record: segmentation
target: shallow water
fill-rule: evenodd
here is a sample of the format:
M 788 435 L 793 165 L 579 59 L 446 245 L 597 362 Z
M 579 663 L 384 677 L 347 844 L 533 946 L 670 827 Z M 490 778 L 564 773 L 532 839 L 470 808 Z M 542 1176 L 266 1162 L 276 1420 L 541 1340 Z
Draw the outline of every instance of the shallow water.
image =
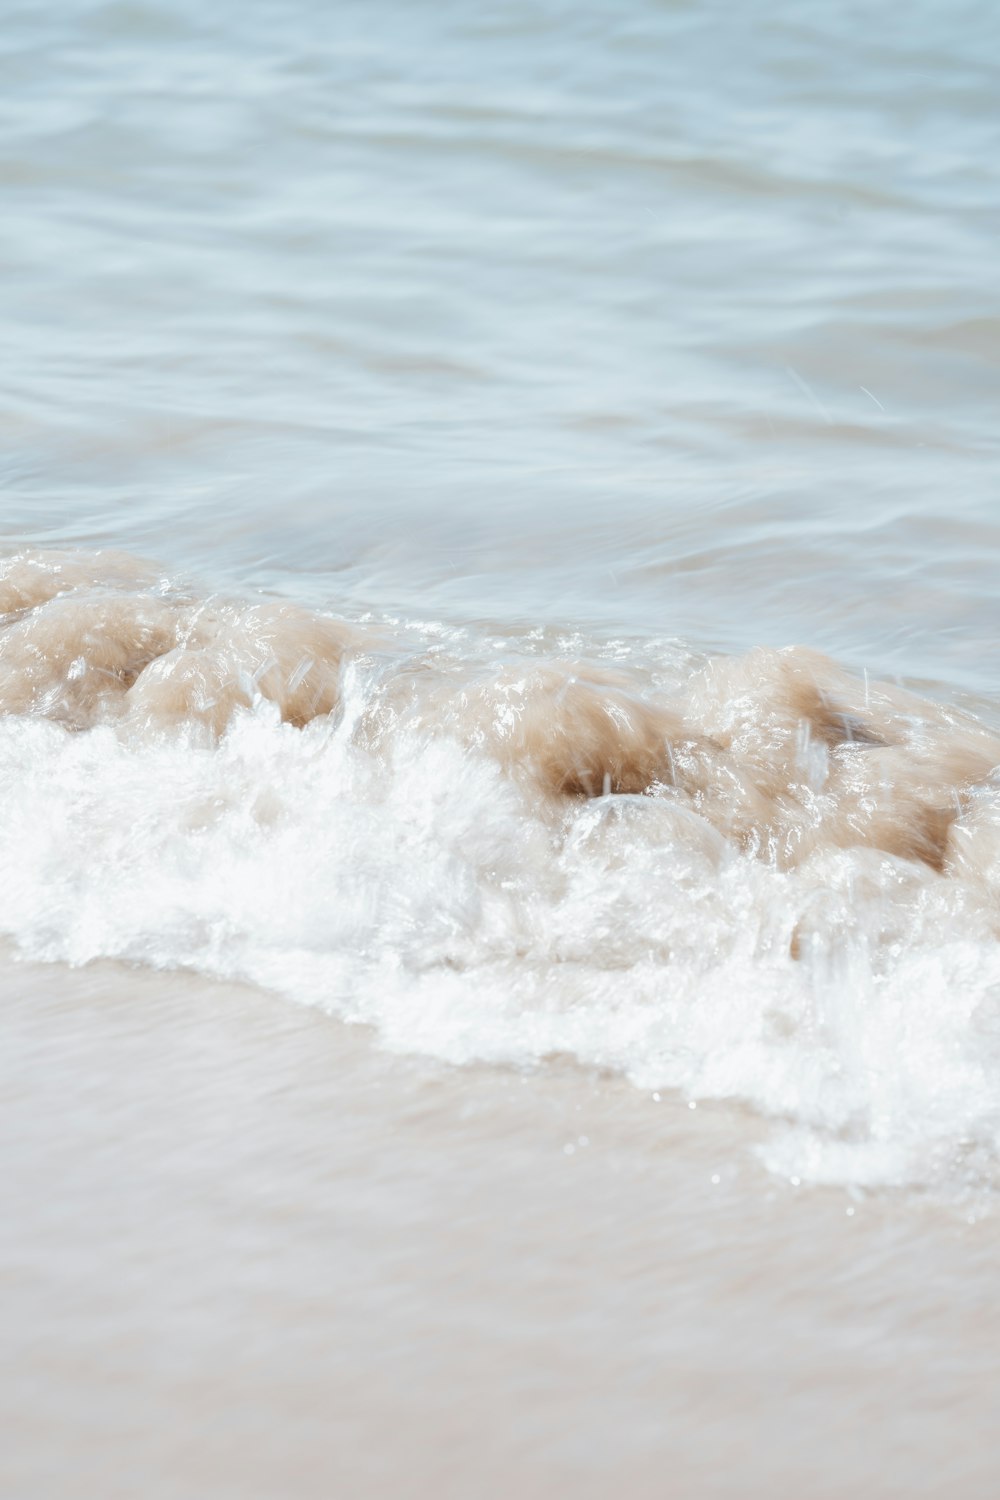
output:
M 19 1208 L 0 1225 L 5 1262 L 1 1482 L 12 1495 L 181 1498 L 372 1495 L 602 1497 L 620 1484 L 647 1500 L 669 1489 L 700 1496 L 992 1495 L 998 1477 L 995 1445 L 997 1221 L 992 1215 L 973 1223 L 918 1200 L 880 1199 L 775 1184 L 743 1154 L 753 1121 L 648 1095 L 569 1067 L 534 1076 L 385 1057 L 358 1030 L 245 990 L 97 967 L 53 987 L 50 971 L 24 967 L 4 980 L 0 1095 L 5 1135 L 20 1143 L 9 1177 Z
M 906 17 L 868 6 L 665 4 L 400 5 L 316 7 L 77 3 L 39 15 L 36 6 L 9 6 L 3 32 L 3 462 L 6 536 L 126 545 L 219 581 L 272 588 L 320 605 L 676 635 L 727 649 L 802 641 L 858 664 L 990 693 L 996 668 L 998 273 L 998 20 L 992 4 L 918 5 Z
M 983 0 L 897 12 L 858 5 L 603 4 L 247 6 L 73 1 L 51 9 L 10 4 L 0 31 L 0 613 L 0 923 L 12 956 L 52 962 L 51 1046 L 80 1052 L 83 1088 L 101 1055 L 65 967 L 101 960 L 184 972 L 189 1001 L 208 974 L 312 1005 L 346 1048 L 340 1020 L 365 1022 L 364 1043 L 467 1069 L 455 1095 L 534 1068 L 526 1135 L 546 1117 L 546 1087 L 583 1100 L 597 1079 L 692 1116 L 667 1143 L 625 1132 L 637 1179 L 622 1213 L 642 1218 L 642 1173 L 668 1149 L 681 1178 L 703 1179 L 706 1106 L 724 1111 L 728 1159 L 747 1175 L 721 1212 L 734 1269 L 749 1235 L 757 1273 L 787 1227 L 760 1228 L 755 1207 L 768 1181 L 835 1185 L 879 1204 L 892 1234 L 924 1234 L 923 1194 L 959 1221 L 990 1211 L 1000 1155 L 1000 906 L 998 421 L 1000 405 L 1000 19 Z M 467 1180 L 442 1131 L 413 1171 Z M 927 1261 L 954 1291 L 964 1250 L 958 1238 Z M 824 1224 L 820 1193 L 786 1208 L 803 1234 Z M 899 1350 L 919 1319 L 915 1289 L 884 1345 Z M 830 1360 L 834 1332 L 813 1327 L 814 1371 Z M 795 1284 L 816 1288 L 839 1264 L 834 1250 Z M 962 1313 L 980 1317 L 987 1280 L 979 1277 Z M 206 1221 L 195 1236 L 205 1255 L 225 1228 Z M 970 1388 L 983 1369 L 970 1347 L 961 1376 Z M 964 1477 L 991 1493 L 982 1462 Z

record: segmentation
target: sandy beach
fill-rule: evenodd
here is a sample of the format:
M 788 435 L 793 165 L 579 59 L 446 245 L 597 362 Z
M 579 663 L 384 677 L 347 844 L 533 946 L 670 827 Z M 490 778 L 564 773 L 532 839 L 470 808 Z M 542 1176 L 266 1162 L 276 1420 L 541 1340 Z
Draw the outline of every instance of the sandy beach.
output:
M 4 1220 L 3 1490 L 13 1496 L 183 1497 L 364 1496 L 640 1495 L 991 1496 L 1000 1476 L 994 1440 L 998 1224 L 909 1196 L 792 1189 L 747 1162 L 754 1120 L 727 1107 L 694 1111 L 569 1066 L 524 1076 L 504 1069 L 454 1069 L 380 1053 L 365 1032 L 251 991 L 96 966 L 75 974 L 9 963 L 3 971 L 2 1138 L 9 1143 Z

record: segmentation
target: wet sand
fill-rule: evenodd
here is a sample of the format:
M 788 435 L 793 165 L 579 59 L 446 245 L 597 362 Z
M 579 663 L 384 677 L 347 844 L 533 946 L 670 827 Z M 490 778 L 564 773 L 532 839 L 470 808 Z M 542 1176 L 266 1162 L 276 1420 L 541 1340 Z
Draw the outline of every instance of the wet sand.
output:
M 1000 1480 L 994 1421 L 1000 1344 L 995 1285 L 1000 1233 L 987 1203 L 938 1204 L 912 1191 L 874 1194 L 793 1187 L 763 1172 L 750 1152 L 764 1125 L 735 1107 L 698 1108 L 557 1062 L 533 1074 L 479 1067 L 457 1069 L 379 1051 L 369 1032 L 246 989 L 98 964 L 80 971 L 8 963 L 2 974 L 0 1081 L 5 1181 L 2 1252 L 4 1350 L 2 1484 L 5 1495 L 103 1500 L 127 1497 L 509 1496 L 994 1496 Z

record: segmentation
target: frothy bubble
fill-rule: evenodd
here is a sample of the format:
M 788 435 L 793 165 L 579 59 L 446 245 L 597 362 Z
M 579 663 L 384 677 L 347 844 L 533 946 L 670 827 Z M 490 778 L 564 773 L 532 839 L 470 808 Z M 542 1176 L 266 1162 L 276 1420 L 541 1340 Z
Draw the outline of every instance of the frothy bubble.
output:
M 79 964 L 101 957 L 244 980 L 377 1029 L 385 1045 L 453 1061 L 536 1066 L 555 1054 L 623 1074 L 648 1093 L 746 1102 L 775 1122 L 760 1155 L 774 1173 L 812 1183 L 940 1183 L 992 1176 L 1000 1138 L 1000 946 L 997 942 L 1000 800 L 991 774 L 1000 745 L 977 721 L 851 677 L 809 653 L 757 653 L 742 661 L 700 662 L 674 649 L 579 653 L 572 662 L 512 642 L 366 630 L 304 611 L 192 599 L 136 565 L 37 554 L 8 563 L 0 644 L 1 923 L 26 956 Z M 153 690 L 175 675 L 185 687 L 166 709 Z

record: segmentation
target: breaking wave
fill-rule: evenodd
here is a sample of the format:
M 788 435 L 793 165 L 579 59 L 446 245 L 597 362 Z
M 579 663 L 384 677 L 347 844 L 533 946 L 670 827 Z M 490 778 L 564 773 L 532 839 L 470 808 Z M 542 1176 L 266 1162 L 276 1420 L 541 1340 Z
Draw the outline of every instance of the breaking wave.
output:
M 484 628 L 346 621 L 281 602 L 201 598 L 142 562 L 117 554 L 22 552 L 0 563 L 0 925 L 26 956 L 79 964 L 103 957 L 245 980 L 378 1029 L 386 1045 L 448 1059 L 531 1065 L 555 1054 L 625 1074 L 640 1087 L 747 1103 L 776 1123 L 760 1152 L 772 1169 L 815 1181 L 923 1184 L 992 1179 L 1000 1142 L 1000 737 L 976 719 L 888 684 L 857 679 L 814 651 L 758 649 L 739 659 L 702 656 L 674 642 L 593 641 L 536 630 L 502 638 Z

